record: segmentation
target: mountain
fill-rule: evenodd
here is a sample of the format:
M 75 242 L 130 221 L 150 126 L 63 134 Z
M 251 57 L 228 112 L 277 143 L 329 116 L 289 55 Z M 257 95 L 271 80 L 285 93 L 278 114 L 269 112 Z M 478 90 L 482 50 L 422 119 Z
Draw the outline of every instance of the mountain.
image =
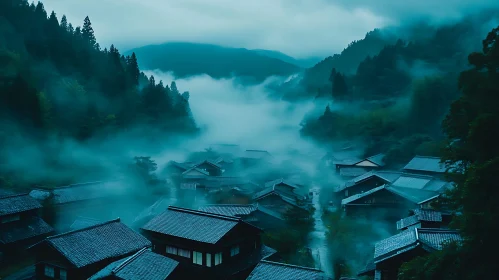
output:
M 252 50 L 261 55 L 282 60 L 282 61 L 299 66 L 304 68 L 308 68 L 313 66 L 322 60 L 320 57 L 311 57 L 303 59 L 297 59 L 295 58 L 278 51 L 267 50 L 259 49 Z
M 207 44 L 176 42 L 172 42 L 158 45 L 149 45 L 130 50 L 126 54 L 136 53 L 140 67 L 146 69 L 156 69 L 173 72 L 175 76 L 179 78 L 203 74 L 207 74 L 214 78 L 227 78 L 232 76 L 247 77 L 257 82 L 261 82 L 268 77 L 275 75 L 280 76 L 287 76 L 295 73 L 301 71 L 301 67 L 274 57 L 263 55 L 258 52 L 242 48 L 233 48 Z

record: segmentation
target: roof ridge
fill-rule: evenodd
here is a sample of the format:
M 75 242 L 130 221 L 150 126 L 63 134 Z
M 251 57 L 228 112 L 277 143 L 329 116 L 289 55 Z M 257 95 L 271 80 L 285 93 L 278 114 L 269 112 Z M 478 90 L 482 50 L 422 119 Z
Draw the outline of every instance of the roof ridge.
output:
M 29 196 L 29 193 L 20 193 L 16 194 L 9 194 L 5 196 L 0 196 L 0 199 L 4 199 L 16 197 L 23 196 Z
M 415 229 L 419 232 L 432 232 L 449 233 L 458 233 L 459 235 L 459 232 L 460 231 L 451 229 L 433 228 L 417 228 Z
M 75 233 L 91 229 L 116 222 L 120 222 L 120 218 L 116 218 L 116 219 L 111 220 L 100 223 L 83 228 L 70 231 L 47 237 L 45 240 L 48 240 Z
M 207 212 L 185 208 L 173 206 L 169 206 L 168 209 L 169 210 L 187 213 L 191 214 L 204 216 L 234 221 L 241 221 L 241 219 L 236 217 L 218 214 L 211 213 Z
M 121 263 L 113 269 L 111 271 L 112 274 L 116 274 L 118 272 L 133 261 L 143 254 L 148 251 L 148 247 L 144 247 L 133 255 L 128 258 Z
M 211 206 L 209 207 L 214 206 L 243 206 L 247 207 L 256 206 L 253 204 L 207 204 L 203 206 L 200 207 L 203 208 L 201 207 Z
M 425 156 L 415 155 L 413 158 L 413 159 L 417 157 L 422 158 L 430 158 L 437 159 L 441 159 L 441 157 L 429 156 Z
M 266 260 L 262 260 L 259 262 L 264 263 L 266 263 L 271 264 L 285 266 L 289 267 L 298 268 L 314 271 L 320 272 L 324 272 L 322 270 L 315 268 L 308 267 L 295 265 L 283 263 L 270 261 Z

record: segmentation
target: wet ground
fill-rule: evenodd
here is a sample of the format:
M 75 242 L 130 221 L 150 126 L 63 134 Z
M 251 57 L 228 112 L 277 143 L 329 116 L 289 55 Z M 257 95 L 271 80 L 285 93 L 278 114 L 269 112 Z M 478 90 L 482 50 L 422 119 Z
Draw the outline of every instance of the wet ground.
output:
M 326 228 L 322 219 L 322 214 L 323 210 L 319 202 L 320 191 L 320 187 L 314 186 L 311 190 L 314 194 L 312 202 L 315 208 L 315 212 L 313 217 L 315 221 L 314 231 L 310 233 L 309 237 L 309 241 L 308 245 L 311 250 L 314 259 L 316 264 L 316 267 L 322 270 L 329 276 L 333 276 L 332 265 L 330 259 L 330 255 L 329 250 L 327 245 L 326 232 Z

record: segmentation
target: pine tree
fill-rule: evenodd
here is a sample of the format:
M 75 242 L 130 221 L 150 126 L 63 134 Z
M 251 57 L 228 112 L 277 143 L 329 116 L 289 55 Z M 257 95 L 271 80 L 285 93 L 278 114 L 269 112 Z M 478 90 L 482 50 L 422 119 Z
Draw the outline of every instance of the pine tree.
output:
M 175 81 L 172 81 L 170 87 L 171 92 L 175 95 L 176 95 L 180 94 L 177 88 Z
M 127 71 L 130 77 L 131 77 L 134 84 L 134 85 L 138 85 L 139 80 L 140 72 L 136 55 L 137 54 L 133 53 L 132 54 L 127 60 Z
M 70 23 L 69 22 L 67 31 L 71 34 L 75 33 L 74 32 L 74 28 L 72 24 Z
M 96 48 L 96 39 L 95 37 L 93 28 L 92 28 L 90 20 L 88 16 L 84 19 L 84 22 L 82 30 L 82 36 L 83 38 L 91 47 Z
M 337 72 L 334 77 L 334 79 L 332 87 L 332 95 L 334 99 L 344 99 L 348 93 L 348 87 L 346 83 L 345 78 L 341 73 Z
M 64 31 L 68 31 L 69 30 L 68 25 L 67 19 L 65 15 L 63 15 L 63 17 L 61 19 L 60 26 Z

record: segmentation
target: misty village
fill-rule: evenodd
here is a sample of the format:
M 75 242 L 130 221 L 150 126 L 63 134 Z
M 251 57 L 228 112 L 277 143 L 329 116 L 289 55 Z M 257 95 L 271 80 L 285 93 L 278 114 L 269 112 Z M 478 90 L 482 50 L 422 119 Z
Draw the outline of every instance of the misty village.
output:
M 234 1 L 78 0 L 0 0 L 0 280 L 86 280 L 111 279 L 128 280 L 223 279 L 274 280 L 446 280 L 499 279 L 496 258 L 499 246 L 499 145 L 499 1 L 362 1 L 295 1 L 273 0 Z

